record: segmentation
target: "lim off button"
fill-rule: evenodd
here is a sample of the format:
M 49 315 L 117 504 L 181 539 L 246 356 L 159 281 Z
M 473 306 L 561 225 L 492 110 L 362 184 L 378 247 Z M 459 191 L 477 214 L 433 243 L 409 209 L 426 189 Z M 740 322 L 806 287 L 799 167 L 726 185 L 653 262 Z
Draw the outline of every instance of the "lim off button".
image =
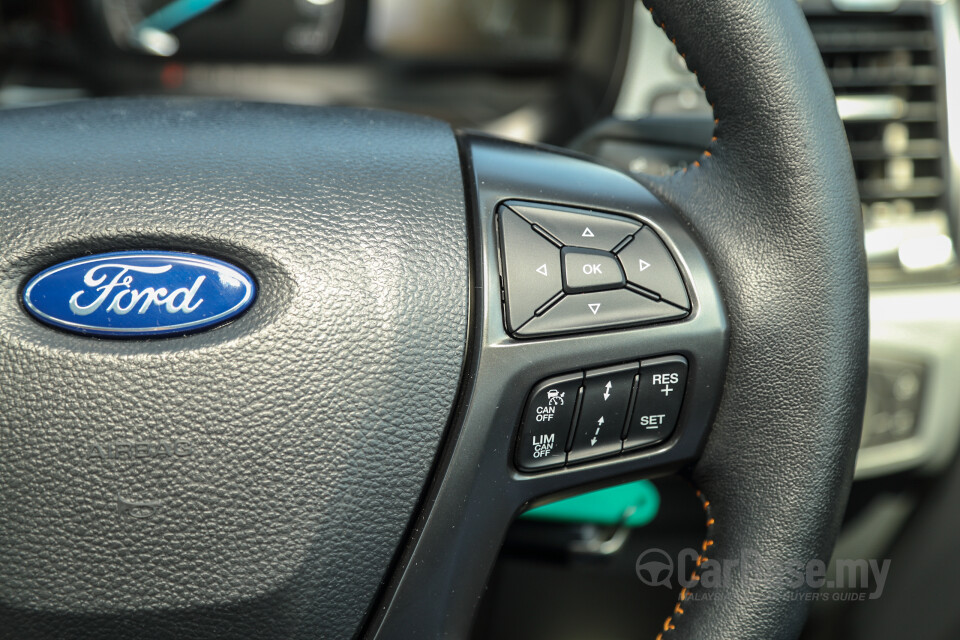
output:
M 533 229 L 530 224 L 508 208 L 500 207 L 499 222 L 503 262 L 504 296 L 508 329 L 514 332 L 533 317 L 536 311 L 563 291 L 560 249 Z
M 566 443 L 573 420 L 582 377 L 582 373 L 575 373 L 546 380 L 537 385 L 531 393 L 525 411 L 516 452 L 516 464 L 519 469 L 527 471 L 541 470 L 562 466 L 566 460 Z

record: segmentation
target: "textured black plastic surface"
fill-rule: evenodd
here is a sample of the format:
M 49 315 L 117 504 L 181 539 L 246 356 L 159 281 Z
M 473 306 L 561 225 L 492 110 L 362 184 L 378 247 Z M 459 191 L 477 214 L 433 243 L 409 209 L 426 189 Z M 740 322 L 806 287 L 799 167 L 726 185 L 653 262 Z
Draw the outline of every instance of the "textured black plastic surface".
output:
M 223 103 L 120 100 L 90 102 L 0 112 L 0 637 L 151 637 L 348 638 L 356 634 L 411 520 L 454 402 L 465 348 L 468 286 L 464 193 L 457 144 L 448 126 L 432 120 L 370 111 Z M 34 321 L 17 301 L 25 279 L 48 265 L 89 252 L 135 248 L 193 250 L 227 259 L 248 269 L 260 285 L 258 301 L 242 318 L 204 334 L 147 342 L 102 341 L 63 333 Z M 158 443 L 172 443 L 174 455 L 160 457 Z

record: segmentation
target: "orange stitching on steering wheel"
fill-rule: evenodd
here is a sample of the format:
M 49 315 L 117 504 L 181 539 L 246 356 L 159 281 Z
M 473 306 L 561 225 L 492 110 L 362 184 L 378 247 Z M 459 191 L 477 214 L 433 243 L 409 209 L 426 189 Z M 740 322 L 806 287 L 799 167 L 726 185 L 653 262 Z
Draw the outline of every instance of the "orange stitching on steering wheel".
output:
M 702 563 L 708 560 L 706 550 L 715 544 L 712 538 L 712 532 L 715 521 L 710 512 L 710 502 L 705 498 L 700 490 L 696 490 L 696 495 L 700 501 L 706 517 L 706 535 L 696 562 L 696 568 L 691 572 L 690 581 L 694 582 L 699 581 L 700 577 L 697 572 Z M 684 614 L 683 604 L 690 596 L 691 591 L 684 586 L 680 593 L 672 615 L 668 616 L 664 622 L 662 631 L 656 636 L 656 640 L 663 640 L 664 634 L 675 629 L 675 620 Z M 709 148 L 718 142 L 717 128 L 719 124 L 719 118 L 714 117 L 714 134 L 711 138 L 710 147 L 704 150 L 700 159 L 693 162 L 693 166 L 698 168 L 709 158 L 714 154 Z M 665 22 L 660 21 L 659 25 L 671 40 L 683 60 L 687 58 L 686 53 L 679 50 L 676 38 L 669 35 Z M 705 84 L 700 82 L 698 70 L 688 67 L 697 79 L 703 91 L 707 92 Z M 653 7 L 647 7 L 656 23 Z M 688 167 L 684 167 L 681 172 L 686 174 Z M 715 108 L 714 103 L 710 102 L 711 109 Z
M 682 59 L 686 60 L 686 53 L 680 51 L 675 37 L 671 37 L 667 32 L 666 23 L 662 21 L 658 24 L 671 40 L 680 55 Z M 698 83 L 706 94 L 707 89 L 704 83 L 700 83 L 697 69 L 689 68 L 697 79 Z M 704 159 L 708 158 L 713 155 L 708 147 L 700 156 Z M 653 7 L 647 7 L 650 13 L 656 24 L 656 19 Z M 711 139 L 711 146 L 719 140 L 716 134 Z M 694 167 L 700 167 L 701 163 L 699 160 L 692 163 Z M 714 121 L 715 129 L 719 124 L 719 119 L 715 117 Z M 689 167 L 684 167 L 680 173 L 686 173 Z M 711 108 L 714 108 L 714 103 L 710 102 Z
M 698 569 L 703 562 L 710 560 L 706 555 L 707 549 L 715 544 L 712 538 L 712 531 L 715 521 L 710 512 L 710 501 L 706 499 L 699 489 L 694 492 L 700 501 L 706 517 L 706 533 L 696 563 Z M 656 636 L 656 640 L 663 640 L 665 633 L 676 629 L 675 622 L 685 611 L 682 606 L 689 597 L 692 591 L 683 586 L 672 614 L 664 620 L 662 631 Z M 694 582 L 700 579 L 696 568 L 691 573 L 689 580 Z

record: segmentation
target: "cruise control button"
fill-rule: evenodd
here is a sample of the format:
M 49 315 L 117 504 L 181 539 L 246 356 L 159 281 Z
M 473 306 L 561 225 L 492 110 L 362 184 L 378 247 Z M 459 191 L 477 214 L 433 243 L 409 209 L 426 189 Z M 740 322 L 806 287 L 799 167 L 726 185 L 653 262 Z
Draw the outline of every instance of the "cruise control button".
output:
M 560 251 L 556 246 L 535 231 L 528 223 L 506 207 L 500 207 L 500 227 L 503 259 L 506 317 L 509 330 L 515 331 L 534 316 L 536 310 L 562 291 Z
M 642 225 L 623 218 L 589 212 L 572 210 L 522 203 L 508 203 L 509 207 L 531 223 L 540 226 L 565 245 L 611 251 L 626 237 L 636 232 Z
M 526 407 L 516 453 L 516 465 L 522 470 L 540 470 L 562 466 L 566 459 L 566 443 L 573 420 L 577 397 L 581 384 L 582 374 L 577 373 L 546 380 L 537 385 L 531 394 Z
M 681 410 L 687 376 L 687 362 L 682 356 L 668 356 L 651 360 L 646 360 L 641 363 L 637 395 L 624 448 L 626 450 L 661 442 L 671 435 L 675 427 Z
M 636 362 L 631 364 L 588 371 L 585 378 L 582 405 L 574 437 L 572 449 L 568 455 L 569 462 L 581 461 L 620 453 L 622 443 L 621 438 L 634 379 L 638 366 Z
M 687 312 L 671 305 L 655 301 L 625 288 L 591 293 L 567 295 L 543 314 L 532 319 L 521 327 L 516 333 L 521 336 L 536 336 L 608 328 L 675 319 L 685 316 Z
M 564 274 L 564 287 L 567 292 L 574 293 L 619 288 L 625 284 L 624 276 L 618 261 L 611 253 L 597 250 L 565 247 L 561 251 Z
M 661 240 L 648 226 L 636 233 L 632 241 L 621 250 L 617 254 L 623 266 L 628 282 L 656 293 L 665 301 L 686 309 L 690 308 L 689 298 L 680 273 L 672 256 Z

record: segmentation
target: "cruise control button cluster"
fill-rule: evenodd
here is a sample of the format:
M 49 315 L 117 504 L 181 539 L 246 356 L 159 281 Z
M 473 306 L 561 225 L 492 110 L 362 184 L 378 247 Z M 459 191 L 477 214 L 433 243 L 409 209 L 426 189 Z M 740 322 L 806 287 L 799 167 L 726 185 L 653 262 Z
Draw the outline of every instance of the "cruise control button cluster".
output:
M 500 207 L 498 216 L 501 246 L 501 270 L 506 327 L 516 337 L 545 336 L 675 320 L 688 315 L 690 303 L 683 279 L 669 250 L 652 229 L 628 217 L 525 202 L 509 202 Z
M 672 435 L 681 412 L 687 377 L 687 362 L 683 357 L 674 355 L 555 377 L 541 382 L 531 392 L 524 414 L 516 451 L 516 465 L 522 471 L 539 471 L 610 456 L 662 442 Z

